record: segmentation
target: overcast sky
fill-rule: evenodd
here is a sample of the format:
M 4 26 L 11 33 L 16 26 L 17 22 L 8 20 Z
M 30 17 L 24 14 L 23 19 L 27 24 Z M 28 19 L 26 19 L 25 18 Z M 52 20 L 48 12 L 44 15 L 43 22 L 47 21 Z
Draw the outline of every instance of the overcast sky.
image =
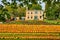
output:
M 45 9 L 45 4 L 44 1 L 41 5 L 43 10 Z M 2 4 L 3 5 L 1 1 L 2 0 L 0 0 L 0 4 Z

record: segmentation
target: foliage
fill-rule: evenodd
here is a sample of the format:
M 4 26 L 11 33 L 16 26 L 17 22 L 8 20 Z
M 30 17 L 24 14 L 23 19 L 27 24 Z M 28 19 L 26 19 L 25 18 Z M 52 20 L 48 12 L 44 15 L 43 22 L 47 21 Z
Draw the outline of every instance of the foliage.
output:
M 60 18 L 60 14 L 59 9 L 60 9 L 59 4 L 60 4 L 59 0 L 55 1 L 57 0 L 49 0 L 51 1 L 47 0 L 43 0 L 43 3 L 44 1 L 46 5 L 45 10 L 47 19 L 48 19 L 52 20 L 50 19 L 56 20 Z
M 4 17 L 3 18 L 2 14 L 0 14 L 0 21 L 4 21 L 2 22 L 6 21 Z
M 60 25 L 60 21 L 58 20 L 49 20 L 45 19 L 44 22 L 56 25 Z
M 54 19 L 55 20 L 59 18 L 59 13 L 60 15 L 59 9 L 59 5 L 58 7 L 56 6 L 57 4 L 53 6 L 51 6 L 48 10 L 47 8 L 46 13 L 47 19 Z
M 30 21 L 14 21 L 7 23 L 3 23 L 6 24 L 18 24 L 29 25 L 47 25 L 51 24 L 46 22 L 40 21 L 36 21 L 32 20 L 34 21 L 28 20 Z M 38 22 L 38 23 L 37 24 L 37 22 Z
M 11 3 L 10 2 L 7 2 L 7 0 L 2 0 L 3 5 L 4 4 L 5 9 L 9 10 L 7 11 L 8 14 L 13 14 L 14 15 L 14 17 L 20 17 L 20 18 L 25 16 L 26 7 L 32 8 L 31 9 L 41 9 L 41 6 L 37 4 L 37 1 L 36 0 L 27 1 L 27 0 L 10 0 L 11 1 Z M 22 2 L 22 3 L 19 3 L 19 4 L 16 1 Z M 29 4 L 31 2 L 32 4 Z M 34 5 L 35 5 L 35 8 L 34 8 Z M 34 4 L 33 6 L 32 4 Z M 6 13 L 3 11 L 4 13 Z M 23 6 L 26 6 L 26 7 Z M 33 2 L 33 1 L 35 1 Z M 17 5 L 18 4 L 18 5 Z M 37 4 L 37 5 L 36 4 Z M 37 7 L 36 6 L 37 6 Z M 1 8 L 2 8 L 2 7 Z M 0 11 L 1 12 L 1 11 Z M 11 16 L 12 16 L 12 15 Z
M 4 14 L 5 12 L 6 11 L 2 11 L 3 9 L 3 8 L 7 9 L 8 11 L 5 13 L 9 14 L 9 15 L 12 14 L 15 16 L 13 17 L 17 17 L 17 16 L 21 18 L 21 17 L 25 16 L 26 7 L 28 7 L 29 10 L 42 10 L 42 8 L 40 4 L 38 4 L 38 0 L 15 0 L 11 0 L 11 4 L 10 2 L 7 2 L 7 0 L 2 0 L 2 3 L 5 5 L 3 6 L 0 5 L 0 10 L 1 8 L 2 10 L 1 9 L 0 12 L 1 14 L 3 12 Z M 39 0 L 45 2 L 46 6 L 45 9 L 47 19 L 52 19 L 57 20 L 55 19 L 60 19 L 60 4 L 59 0 L 55 1 L 57 0 Z M 19 4 L 16 2 L 17 1 L 19 2 Z
M 32 4 L 32 7 L 29 9 L 34 10 L 42 10 L 42 7 L 38 4 Z
M 20 18 L 25 16 L 26 12 L 26 8 L 24 7 L 20 7 L 22 8 L 18 7 L 17 12 L 19 13 L 17 14 Z
M 0 9 L 0 21 L 4 21 L 3 22 L 7 20 L 8 19 L 10 19 L 10 15 L 7 9 L 5 9 L 1 4 Z

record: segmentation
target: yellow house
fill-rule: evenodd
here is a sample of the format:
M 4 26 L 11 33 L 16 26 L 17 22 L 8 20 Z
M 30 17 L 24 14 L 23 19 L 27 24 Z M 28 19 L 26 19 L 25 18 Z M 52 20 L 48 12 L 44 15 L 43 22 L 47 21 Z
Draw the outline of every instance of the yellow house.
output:
M 43 21 L 43 15 L 44 15 L 42 10 L 26 10 L 26 15 L 25 20 L 39 20 Z

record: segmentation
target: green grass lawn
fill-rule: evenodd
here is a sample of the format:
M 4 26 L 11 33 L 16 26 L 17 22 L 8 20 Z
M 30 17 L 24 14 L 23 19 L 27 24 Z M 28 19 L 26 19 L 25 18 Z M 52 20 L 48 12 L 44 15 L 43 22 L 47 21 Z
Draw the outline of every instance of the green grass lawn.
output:
M 46 20 L 45 18 L 44 22 L 55 25 L 60 25 L 60 20 Z
M 33 21 L 29 20 L 30 21 L 13 21 L 6 23 L 6 22 L 3 24 L 22 24 L 26 25 L 24 24 L 31 25 L 60 25 L 60 21 L 56 20 L 49 20 L 45 19 L 42 21 L 31 20 Z
M 6 23 L 6 22 L 3 24 L 23 24 L 26 25 L 24 24 L 31 25 L 47 25 L 51 24 L 43 21 L 38 21 L 32 20 L 34 21 L 29 20 L 31 21 L 13 21 Z

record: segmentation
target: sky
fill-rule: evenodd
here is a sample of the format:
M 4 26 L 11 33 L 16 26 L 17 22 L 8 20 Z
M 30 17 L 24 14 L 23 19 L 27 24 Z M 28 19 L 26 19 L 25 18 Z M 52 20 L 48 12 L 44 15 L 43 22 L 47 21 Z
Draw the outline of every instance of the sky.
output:
M 43 10 L 45 10 L 45 3 L 43 1 L 41 5 Z M 3 5 L 1 1 L 2 0 L 0 0 L 0 4 L 2 4 Z
M 45 4 L 44 1 L 41 5 L 43 10 L 45 10 Z
M 0 0 L 0 4 L 1 4 L 1 0 Z

